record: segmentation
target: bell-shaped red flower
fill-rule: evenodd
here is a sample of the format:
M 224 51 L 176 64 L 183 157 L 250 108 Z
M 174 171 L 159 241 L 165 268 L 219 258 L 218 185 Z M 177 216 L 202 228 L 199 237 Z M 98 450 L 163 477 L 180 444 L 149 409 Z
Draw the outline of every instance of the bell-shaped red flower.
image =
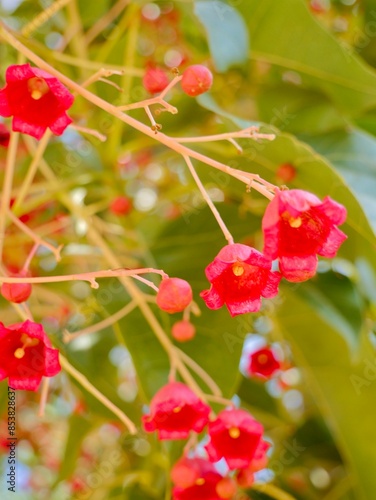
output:
M 0 381 L 9 377 L 9 386 L 15 389 L 36 391 L 40 384 L 43 376 L 51 377 L 60 372 L 59 353 L 57 349 L 52 348 L 50 340 L 44 331 L 42 325 L 28 320 L 22 323 L 11 325 L 7 328 L 0 322 Z
M 203 291 L 200 295 L 210 309 L 219 309 L 225 304 L 232 316 L 245 313 L 258 311 L 261 306 L 261 296 L 268 298 L 274 297 L 278 292 L 278 285 L 281 278 L 280 273 L 271 271 L 271 260 L 253 248 L 242 244 L 230 244 L 220 250 L 213 262 L 209 264 L 205 270 L 206 275 L 211 285 L 211 289 Z
M 221 411 L 217 416 L 216 420 L 209 423 L 209 429 L 210 441 L 205 447 L 211 461 L 215 462 L 225 457 L 227 464 L 230 469 L 246 468 L 251 464 L 262 437 L 263 431 L 263 426 L 250 415 L 247 411 L 240 409 L 230 409 Z
M 9 66 L 6 72 L 6 86 L 0 90 L 0 115 L 6 117 L 13 116 L 12 130 L 24 133 L 40 139 L 48 127 L 56 135 L 61 135 L 72 120 L 65 112 L 73 105 L 74 97 L 60 81 L 48 73 L 29 64 Z
M 275 196 L 266 209 L 262 222 L 264 237 L 264 254 L 273 259 L 279 259 L 281 273 L 288 280 L 294 282 L 301 282 L 307 280 L 315 275 L 318 261 L 317 254 L 326 257 L 334 257 L 347 236 L 336 227 L 346 220 L 346 211 L 345 207 L 334 201 L 328 196 L 322 201 L 314 195 L 302 190 L 295 189 L 283 191 L 277 191 Z
M 213 464 L 202 458 L 192 458 L 182 457 L 174 466 L 171 472 L 171 478 L 174 484 L 173 493 L 173 500 L 223 500 L 224 496 L 220 497 L 217 491 L 218 484 L 223 480 L 223 476 L 218 473 Z
M 200 400 L 190 388 L 181 382 L 171 382 L 160 389 L 151 400 L 150 409 L 150 414 L 142 417 L 144 429 L 148 432 L 157 431 L 159 440 L 170 439 L 186 439 L 192 430 L 198 433 L 202 431 L 207 424 L 210 411 L 210 407 Z
M 277 371 L 281 368 L 281 364 L 275 356 L 274 352 L 269 348 L 262 348 L 251 354 L 249 358 L 249 363 L 247 369 L 247 373 L 251 376 L 255 375 L 261 377 L 265 378 L 269 378 Z

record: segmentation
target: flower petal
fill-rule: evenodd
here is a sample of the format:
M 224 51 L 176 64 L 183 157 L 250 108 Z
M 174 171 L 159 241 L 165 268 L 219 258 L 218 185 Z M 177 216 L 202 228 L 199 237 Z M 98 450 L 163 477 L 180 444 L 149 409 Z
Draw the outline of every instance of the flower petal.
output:
M 209 309 L 215 310 L 220 308 L 223 306 L 224 302 L 223 298 L 220 296 L 216 289 L 212 286 L 211 287 L 211 288 L 200 293 L 200 297 L 202 297 L 206 304 Z
M 329 219 L 332 223 L 336 225 L 340 225 L 344 223 L 346 219 L 347 213 L 346 208 L 342 205 L 333 200 L 328 196 L 324 198 L 323 202 L 317 209 L 323 212 Z
M 347 239 L 347 235 L 337 228 L 334 225 L 331 229 L 327 239 L 319 250 L 318 249 L 318 254 L 322 256 L 331 258 L 335 257 L 338 250 L 342 243 Z
M 0 93 L 0 116 L 7 117 L 11 116 L 12 112 L 9 106 L 9 104 L 6 90 L 1 88 Z
M 57 375 L 61 370 L 61 368 L 59 360 L 59 351 L 56 349 L 52 349 L 47 347 L 46 349 L 45 347 L 45 375 L 51 377 Z
M 35 377 L 28 376 L 27 378 L 23 378 L 9 377 L 9 386 L 13 388 L 13 389 L 24 390 L 37 391 L 41 382 L 42 378 L 42 377 L 35 376 Z
M 266 298 L 270 298 L 275 297 L 278 293 L 278 286 L 282 278 L 282 275 L 278 272 L 270 272 L 268 278 L 268 280 L 261 292 L 261 295 Z
M 6 73 L 6 82 L 9 83 L 18 82 L 24 80 L 29 79 L 35 76 L 32 68 L 29 63 L 21 65 L 12 65 L 7 68 Z
M 52 124 L 49 127 L 54 134 L 59 136 L 60 135 L 64 132 L 68 125 L 72 123 L 72 119 L 65 113 L 64 113 Z
M 288 257 L 284 256 L 280 257 L 280 270 L 284 278 L 292 282 L 302 282 L 307 280 L 311 278 L 315 275 L 317 267 L 318 260 L 316 254 L 311 256 L 303 257 Z
M 32 136 L 39 140 L 43 135 L 47 127 L 40 126 L 33 124 L 28 123 L 26 122 L 22 119 L 18 117 L 14 116 L 13 118 L 12 125 L 12 130 L 27 134 Z
M 261 299 L 254 299 L 252 300 L 246 300 L 239 302 L 230 302 L 232 303 L 227 302 L 226 305 L 230 313 L 233 317 L 237 315 L 246 313 L 255 312 L 259 311 L 261 307 Z

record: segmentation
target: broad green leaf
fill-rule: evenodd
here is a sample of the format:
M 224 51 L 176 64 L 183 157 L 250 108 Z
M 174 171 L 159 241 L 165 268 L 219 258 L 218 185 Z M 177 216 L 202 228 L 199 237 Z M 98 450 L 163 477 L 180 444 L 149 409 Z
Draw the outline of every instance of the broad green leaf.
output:
M 376 477 L 371 472 L 371 466 L 376 460 L 376 451 L 374 445 L 376 438 L 374 401 L 376 397 L 376 368 L 374 350 L 369 344 L 363 348 L 361 356 L 355 361 L 351 361 L 344 342 L 336 329 L 336 325 L 310 306 L 300 294 L 290 290 L 284 290 L 285 300 L 276 311 L 276 318 L 280 332 L 291 343 L 297 364 L 303 369 L 305 379 L 322 413 L 326 416 L 348 470 L 358 500 L 368 500 L 376 490 Z
M 217 72 L 225 72 L 232 66 L 239 64 L 243 64 L 247 61 L 249 48 L 249 39 L 248 30 L 243 18 L 239 12 L 231 6 L 219 0 L 207 0 L 203 1 L 194 1 L 194 11 L 199 20 L 204 26 L 207 33 L 210 50 Z
M 319 89 L 330 97 L 337 106 L 349 113 L 356 114 L 376 104 L 376 75 L 351 49 L 343 45 L 330 34 L 323 26 L 318 23 L 310 13 L 306 3 L 301 0 L 281 0 L 277 2 L 273 0 L 251 0 L 240 3 L 239 8 L 247 18 L 252 40 L 252 59 L 266 62 L 299 75 L 303 87 Z
M 321 154 L 336 167 L 356 195 L 375 231 L 376 231 L 376 200 L 375 196 L 376 188 L 376 145 L 376 139 L 372 136 L 361 130 L 353 129 L 350 131 L 340 131 L 314 137 L 306 137 L 306 140 Z

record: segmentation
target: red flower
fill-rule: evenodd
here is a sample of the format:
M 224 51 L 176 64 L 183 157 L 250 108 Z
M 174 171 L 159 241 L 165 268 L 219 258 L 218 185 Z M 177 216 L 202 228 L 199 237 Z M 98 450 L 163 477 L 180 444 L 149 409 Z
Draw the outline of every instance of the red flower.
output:
M 250 376 L 255 375 L 267 378 L 271 377 L 274 373 L 280 369 L 281 365 L 279 361 L 276 358 L 272 350 L 268 348 L 263 348 L 255 352 L 250 355 L 247 371 Z
M 208 422 L 208 418 L 210 411 L 210 407 L 200 400 L 191 389 L 184 384 L 179 382 L 171 382 L 160 389 L 153 398 L 150 405 L 150 414 L 142 417 L 144 428 L 148 432 L 157 431 L 159 440 L 170 439 L 186 439 L 189 435 L 190 431 L 201 432 Z
M 178 278 L 164 278 L 160 284 L 156 299 L 157 305 L 163 310 L 169 313 L 174 313 L 183 311 L 192 301 L 192 290 L 190 284 L 185 280 Z
M 6 117 L 13 116 L 12 130 L 24 133 L 40 139 L 48 127 L 56 135 L 61 135 L 73 120 L 64 112 L 72 106 L 75 97 L 54 77 L 48 73 L 29 64 L 9 66 L 6 72 L 6 86 L 0 90 L 0 115 Z
M 207 306 L 211 309 L 219 309 L 225 303 L 232 316 L 244 313 L 258 311 L 261 306 L 260 296 L 270 298 L 275 296 L 278 292 L 278 286 L 281 276 L 279 272 L 271 272 L 271 260 L 253 248 L 242 244 L 232 244 L 223 248 L 215 258 L 213 262 L 208 265 L 205 271 L 207 277 L 211 284 L 210 290 L 203 291 L 200 295 L 205 301 Z
M 48 337 L 44 331 L 42 325 L 28 321 L 6 327 L 0 322 L 0 381 L 9 377 L 9 385 L 14 389 L 37 391 L 43 376 L 51 377 L 60 372 L 61 368 L 59 362 L 58 356 L 59 350 L 51 348 L 51 343 Z
M 112 213 L 116 215 L 127 215 L 132 209 L 132 202 L 128 197 L 124 196 L 116 196 L 112 201 L 109 208 Z
M 213 464 L 202 458 L 190 458 L 182 457 L 174 466 L 171 472 L 171 476 L 172 480 L 175 485 L 173 489 L 173 500 L 221 500 L 226 497 L 219 497 L 217 490 L 217 485 L 224 479 L 217 471 Z
M 264 427 L 247 412 L 241 409 L 222 410 L 215 420 L 209 423 L 209 429 L 210 441 L 205 447 L 208 453 L 210 460 L 214 462 L 219 460 L 224 457 L 230 469 L 246 468 L 251 464 L 262 437 Z
M 9 144 L 10 134 L 10 133 L 7 127 L 2 123 L 0 123 L 0 146 L 6 147 L 7 148 Z
M 265 242 L 264 247 L 264 254 L 273 259 L 279 258 L 281 274 L 288 280 L 294 282 L 304 281 L 312 277 L 316 272 L 318 260 L 316 254 L 326 257 L 334 257 L 340 246 L 347 237 L 337 226 L 343 223 L 346 217 L 346 208 L 326 196 L 322 203 L 316 196 L 306 191 L 294 189 L 287 191 L 277 191 L 275 196 L 266 209 L 262 223 Z

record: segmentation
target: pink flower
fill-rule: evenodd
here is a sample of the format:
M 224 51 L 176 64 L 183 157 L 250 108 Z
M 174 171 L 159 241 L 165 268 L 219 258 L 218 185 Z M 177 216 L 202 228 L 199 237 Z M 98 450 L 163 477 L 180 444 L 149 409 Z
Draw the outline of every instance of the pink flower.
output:
M 251 376 L 255 375 L 260 376 L 266 378 L 270 378 L 274 373 L 280 369 L 281 365 L 270 348 L 262 348 L 251 354 L 249 358 L 249 363 L 247 369 L 248 374 Z
M 215 420 L 209 423 L 209 429 L 210 441 L 205 447 L 211 461 L 215 462 L 225 457 L 227 464 L 230 469 L 247 468 L 251 463 L 254 458 L 263 433 L 263 426 L 257 421 L 247 412 L 241 409 L 222 410 Z
M 271 298 L 278 294 L 278 285 L 281 278 L 280 273 L 271 271 L 271 260 L 253 248 L 242 244 L 231 244 L 223 248 L 215 258 L 213 262 L 208 265 L 205 271 L 207 277 L 211 285 L 211 289 L 203 291 L 200 295 L 205 301 L 207 306 L 211 309 L 220 309 L 225 303 L 232 316 L 244 313 L 259 311 L 261 304 L 261 296 Z
M 219 497 L 217 490 L 217 486 L 224 479 L 211 463 L 201 458 L 192 458 L 182 457 L 174 466 L 171 472 L 171 476 L 172 480 L 175 485 L 173 489 L 173 500 L 221 500 L 227 497 Z
M 329 197 L 325 197 L 322 202 L 314 195 L 306 191 L 294 189 L 285 191 L 277 191 L 275 196 L 268 206 L 263 217 L 262 226 L 265 240 L 263 253 L 272 259 L 279 259 L 281 273 L 288 281 L 299 282 L 307 280 L 315 275 L 318 261 L 316 254 L 326 257 L 334 257 L 347 236 L 336 227 L 346 220 L 346 208 L 334 201 Z
M 14 389 L 37 391 L 43 376 L 51 377 L 59 373 L 61 369 L 58 357 L 60 351 L 52 348 L 50 340 L 44 331 L 42 325 L 28 320 L 22 323 L 11 325 L 7 328 L 0 322 L 0 381 L 9 377 L 9 385 Z
M 150 406 L 150 414 L 142 417 L 144 428 L 147 432 L 157 431 L 159 440 L 170 439 L 186 439 L 192 430 L 198 433 L 202 431 L 207 424 L 210 411 L 210 407 L 200 400 L 190 388 L 181 382 L 170 382 L 159 390 L 152 399 Z
M 29 64 L 9 66 L 6 72 L 6 86 L 0 90 L 0 115 L 6 117 L 13 116 L 12 130 L 24 133 L 40 139 L 48 127 L 56 135 L 61 135 L 72 121 L 65 111 L 73 105 L 74 97 L 60 81 L 48 73 Z

